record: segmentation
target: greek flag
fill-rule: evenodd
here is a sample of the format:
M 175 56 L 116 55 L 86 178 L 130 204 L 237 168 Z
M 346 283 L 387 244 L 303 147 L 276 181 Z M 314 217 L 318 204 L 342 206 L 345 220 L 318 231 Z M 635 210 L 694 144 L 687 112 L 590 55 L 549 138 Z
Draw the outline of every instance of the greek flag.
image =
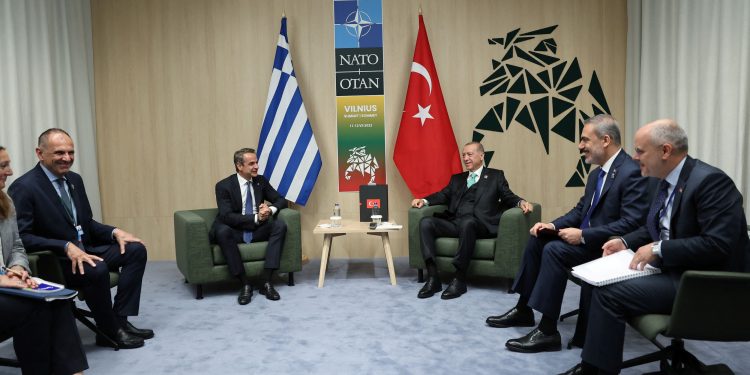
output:
M 259 173 L 266 177 L 277 191 L 287 199 L 301 205 L 305 205 L 316 181 L 322 165 L 320 153 L 306 112 L 293 68 L 291 54 L 289 50 L 287 35 L 286 17 L 282 17 L 280 34 L 278 40 L 272 73 L 258 147 Z

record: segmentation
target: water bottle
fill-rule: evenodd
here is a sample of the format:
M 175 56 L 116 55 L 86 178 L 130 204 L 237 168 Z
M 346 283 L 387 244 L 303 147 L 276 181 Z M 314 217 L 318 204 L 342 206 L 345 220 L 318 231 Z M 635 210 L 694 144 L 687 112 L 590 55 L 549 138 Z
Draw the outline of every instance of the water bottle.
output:
M 381 224 L 381 220 L 382 218 L 379 206 L 377 202 L 373 203 L 371 216 L 372 222 L 376 224 L 376 225 L 380 225 Z
M 342 218 L 341 217 L 340 205 L 339 203 L 335 203 L 334 205 L 333 214 L 330 219 L 331 221 L 331 226 L 334 227 L 340 227 Z
M 335 203 L 334 206 L 333 212 L 333 216 L 339 217 L 341 216 L 340 205 L 339 203 Z

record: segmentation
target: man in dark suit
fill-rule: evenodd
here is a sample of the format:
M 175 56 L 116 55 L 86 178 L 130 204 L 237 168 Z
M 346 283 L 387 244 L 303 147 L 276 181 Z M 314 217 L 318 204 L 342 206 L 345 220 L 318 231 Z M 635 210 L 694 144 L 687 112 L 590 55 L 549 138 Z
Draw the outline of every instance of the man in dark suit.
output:
M 467 291 L 465 280 L 468 265 L 473 253 L 476 240 L 480 238 L 491 238 L 497 236 L 497 228 L 502 213 L 501 206 L 519 206 L 525 214 L 533 210 L 532 205 L 516 195 L 511 191 L 502 171 L 484 167 L 484 148 L 479 142 L 466 143 L 463 149 L 462 158 L 467 171 L 452 176 L 447 186 L 440 191 L 421 199 L 414 199 L 411 206 L 419 208 L 425 205 L 448 205 L 448 211 L 438 217 L 425 217 L 420 222 L 421 248 L 428 274 L 427 281 L 418 293 L 418 298 L 427 298 L 442 290 L 435 261 L 435 239 L 439 237 L 459 237 L 459 247 L 453 261 L 456 272 L 454 278 L 441 296 L 442 299 L 450 299 L 459 297 Z
M 259 292 L 271 300 L 279 300 L 280 296 L 272 284 L 272 273 L 280 267 L 281 252 L 287 228 L 282 220 L 269 220 L 280 210 L 287 207 L 286 200 L 273 188 L 265 177 L 258 174 L 258 162 L 255 150 L 250 148 L 244 148 L 234 152 L 234 162 L 236 173 L 218 182 L 215 187 L 218 213 L 210 232 L 212 242 L 218 243 L 227 261 L 230 273 L 239 279 L 242 285 L 238 298 L 238 304 L 243 305 L 250 303 L 253 289 L 246 275 L 240 254 L 238 244 L 262 241 L 268 241 L 265 258 L 264 280 Z
M 583 361 L 563 374 L 617 374 L 621 365 L 626 321 L 631 317 L 646 314 L 670 314 L 682 273 L 687 270 L 717 270 L 740 271 L 744 268 L 748 240 L 746 220 L 742 205 L 742 196 L 730 178 L 720 170 L 688 155 L 688 145 L 686 133 L 673 120 L 665 119 L 649 123 L 637 131 L 634 142 L 635 150 L 634 159 L 639 161 L 642 175 L 656 177 L 662 180 L 647 216 L 646 224 L 632 232 L 603 244 L 604 255 L 608 255 L 626 248 L 637 249 L 630 264 L 631 269 L 641 269 L 648 263 L 662 269 L 662 273 L 629 280 L 593 289 L 587 334 L 582 355 Z
M 134 348 L 143 346 L 144 340 L 154 336 L 153 330 L 136 328 L 126 318 L 138 315 L 142 280 L 147 258 L 146 249 L 141 240 L 122 229 L 99 223 L 92 218 L 92 212 L 81 176 L 70 170 L 74 160 L 74 145 L 69 135 L 63 129 L 51 128 L 39 135 L 36 151 L 39 161 L 37 165 L 14 182 L 9 189 L 9 195 L 13 198 L 17 211 L 17 220 L 21 238 L 28 252 L 51 250 L 59 254 L 67 286 L 81 289 L 100 329 L 117 343 L 120 348 Z M 112 304 L 109 274 L 110 269 L 120 271 L 117 293 Z M 101 346 L 112 345 L 105 338 L 97 336 L 96 343 Z
M 523 337 L 507 341 L 506 346 L 509 350 L 530 353 L 561 350 L 561 339 L 557 326 L 569 268 L 602 256 L 601 248 L 610 236 L 617 236 L 630 232 L 642 224 L 647 206 L 647 179 L 641 176 L 638 166 L 621 148 L 621 137 L 617 121 L 611 115 L 601 114 L 586 120 L 580 137 L 579 148 L 587 163 L 601 166 L 590 173 L 584 194 L 576 206 L 563 216 L 549 223 L 536 223 L 530 230 L 531 236 L 524 253 L 522 263 L 511 290 L 520 294 L 517 305 L 504 314 L 487 318 L 487 324 L 494 327 L 534 326 L 533 309 L 543 313 L 539 326 Z M 544 230 L 560 231 L 555 234 L 544 235 Z

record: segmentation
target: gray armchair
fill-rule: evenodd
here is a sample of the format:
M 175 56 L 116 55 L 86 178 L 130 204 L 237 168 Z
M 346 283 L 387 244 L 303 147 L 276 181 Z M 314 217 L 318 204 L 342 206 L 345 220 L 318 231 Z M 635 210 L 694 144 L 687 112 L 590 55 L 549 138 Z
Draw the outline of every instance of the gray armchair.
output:
M 209 231 L 218 212 L 217 208 L 179 211 L 174 212 L 174 227 L 176 258 L 178 268 L 185 278 L 186 283 L 196 284 L 196 299 L 203 299 L 203 284 L 224 281 L 234 280 L 229 271 L 223 254 L 218 245 L 209 242 Z M 279 211 L 277 219 L 285 222 L 287 226 L 287 231 L 281 256 L 281 263 L 278 272 L 288 274 L 288 285 L 294 285 L 293 273 L 301 270 L 301 229 L 299 212 L 287 208 Z M 240 244 L 239 248 L 247 276 L 259 276 L 263 270 L 265 253 L 267 242 L 255 242 L 248 244 Z

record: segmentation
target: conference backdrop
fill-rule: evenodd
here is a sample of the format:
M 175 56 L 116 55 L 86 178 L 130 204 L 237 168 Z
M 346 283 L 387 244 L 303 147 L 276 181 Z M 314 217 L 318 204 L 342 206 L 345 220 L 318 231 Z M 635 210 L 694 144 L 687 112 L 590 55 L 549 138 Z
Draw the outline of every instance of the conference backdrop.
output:
M 151 260 L 174 259 L 172 216 L 175 210 L 215 207 L 214 184 L 233 172 L 232 153 L 242 147 L 257 147 L 264 115 L 282 14 L 286 14 L 289 48 L 294 58 L 294 71 L 323 164 L 306 205 L 293 207 L 302 213 L 304 255 L 319 258 L 323 240 L 311 232 L 319 219 L 329 217 L 334 203 L 341 203 L 343 217 L 357 219 L 359 212 L 357 192 L 340 192 L 339 169 L 342 152 L 337 136 L 337 53 L 333 0 L 286 1 L 174 0 L 91 1 L 97 145 L 103 221 L 124 227 L 147 241 Z M 406 224 L 408 205 L 413 198 L 392 160 L 412 65 L 420 4 L 446 106 L 458 146 L 475 139 L 486 146 L 489 167 L 503 169 L 513 191 L 532 202 L 541 202 L 545 221 L 568 211 L 579 199 L 589 167 L 581 161 L 577 146 L 582 119 L 597 113 L 610 112 L 625 126 L 632 126 L 624 116 L 627 14 L 626 1 L 573 0 L 483 1 L 408 1 L 382 0 L 382 53 L 384 90 L 382 98 L 385 150 L 379 161 L 389 185 L 390 219 Z M 379 240 L 350 235 L 338 240 L 331 256 L 359 258 L 382 257 Z M 407 255 L 406 230 L 391 235 L 394 255 Z M 349 21 L 356 23 L 364 19 L 356 14 Z M 415 154 L 413 158 L 426 159 L 430 154 Z

